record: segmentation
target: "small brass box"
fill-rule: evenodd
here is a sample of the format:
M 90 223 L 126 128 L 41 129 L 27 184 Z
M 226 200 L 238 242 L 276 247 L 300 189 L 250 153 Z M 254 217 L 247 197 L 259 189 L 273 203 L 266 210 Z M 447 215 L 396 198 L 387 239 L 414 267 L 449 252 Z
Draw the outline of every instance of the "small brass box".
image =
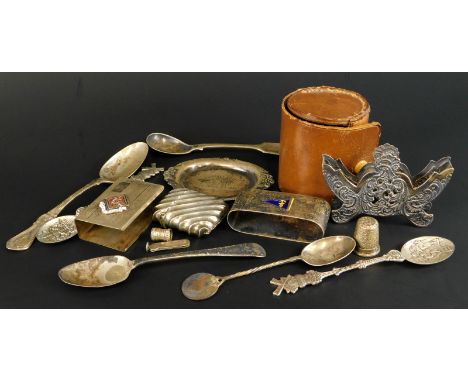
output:
M 75 219 L 79 237 L 84 240 L 120 251 L 125 252 L 150 225 L 152 214 L 152 204 L 165 188 L 161 185 L 149 183 L 142 181 L 123 178 L 115 182 L 93 202 L 79 213 Z

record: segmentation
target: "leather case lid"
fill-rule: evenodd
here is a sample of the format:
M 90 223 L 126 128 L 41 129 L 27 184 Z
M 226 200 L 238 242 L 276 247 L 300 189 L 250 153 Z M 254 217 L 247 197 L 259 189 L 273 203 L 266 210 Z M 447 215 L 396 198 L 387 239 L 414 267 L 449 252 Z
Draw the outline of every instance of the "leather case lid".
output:
M 366 99 L 360 94 L 350 90 L 326 86 L 312 87 L 299 89 L 289 95 L 286 101 L 286 105 L 290 113 L 303 120 L 324 125 L 345 127 L 368 122 L 370 111 L 370 106 Z

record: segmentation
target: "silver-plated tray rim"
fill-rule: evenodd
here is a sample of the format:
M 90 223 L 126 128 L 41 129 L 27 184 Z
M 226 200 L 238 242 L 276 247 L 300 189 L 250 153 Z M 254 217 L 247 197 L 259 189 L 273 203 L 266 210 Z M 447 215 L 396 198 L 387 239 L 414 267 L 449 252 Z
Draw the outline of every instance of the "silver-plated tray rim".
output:
M 189 168 L 195 165 L 201 168 L 208 166 L 214 166 L 218 165 L 221 169 L 227 167 L 240 172 L 249 172 L 255 175 L 256 180 L 256 184 L 248 190 L 257 189 L 268 189 L 274 182 L 273 176 L 268 171 L 262 167 L 253 163 L 232 158 L 196 158 L 198 159 L 187 160 L 167 169 L 164 173 L 164 179 L 172 188 L 189 188 L 185 185 L 179 183 L 182 174 Z M 230 197 L 226 197 L 217 195 L 213 195 L 221 198 L 226 201 L 235 199 L 239 193 L 247 190 L 240 190 L 237 195 Z

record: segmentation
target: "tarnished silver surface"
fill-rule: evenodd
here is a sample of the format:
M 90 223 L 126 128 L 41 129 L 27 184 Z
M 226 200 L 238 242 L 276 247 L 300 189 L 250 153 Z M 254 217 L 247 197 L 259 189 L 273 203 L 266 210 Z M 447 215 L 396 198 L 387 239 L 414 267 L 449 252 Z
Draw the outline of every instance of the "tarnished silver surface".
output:
M 197 191 L 208 195 L 220 197 L 226 200 L 232 200 L 241 192 L 257 188 L 262 189 L 268 188 L 274 183 L 273 178 L 265 169 L 252 163 L 228 158 L 201 158 L 180 163 L 164 172 L 164 179 L 174 188 L 185 188 Z
M 75 222 L 75 215 L 65 215 L 53 219 L 44 224 L 39 230 L 36 235 L 37 240 L 43 243 L 49 244 L 61 242 L 67 240 L 71 238 L 77 234 L 77 228 Z
M 378 147 L 374 153 L 374 163 L 366 164 L 357 175 L 350 172 L 339 159 L 334 159 L 328 155 L 323 155 L 323 174 L 330 188 L 342 204 L 339 208 L 332 211 L 332 219 L 338 223 L 345 223 L 360 214 L 376 216 L 404 215 L 416 226 L 425 227 L 432 223 L 433 215 L 427 212 L 431 207 L 431 203 L 443 190 L 450 180 L 454 171 L 450 161 L 450 157 L 444 157 L 437 161 L 432 161 L 417 175 L 412 177 L 406 165 L 400 162 L 398 149 L 390 144 L 385 144 Z
M 338 276 L 345 272 L 356 269 L 364 269 L 372 265 L 384 262 L 401 262 L 405 261 L 420 265 L 432 265 L 443 261 L 449 258 L 453 253 L 455 249 L 454 243 L 445 238 L 432 236 L 414 238 L 403 245 L 401 252 L 397 250 L 392 250 L 384 255 L 370 259 L 362 260 L 350 265 L 333 269 L 326 272 L 309 271 L 304 274 L 290 275 L 276 279 L 272 279 L 270 283 L 277 286 L 273 294 L 278 296 L 284 291 L 288 293 L 296 293 L 299 288 L 303 288 L 309 285 L 316 285 L 322 282 L 326 278 L 333 275 Z
M 198 236 L 208 235 L 220 222 L 226 214 L 229 206 L 220 198 L 203 194 L 199 192 L 183 188 L 177 188 L 168 193 L 155 208 L 156 210 L 152 218 L 158 221 L 164 227 L 170 227 Z
M 263 247 L 255 243 L 245 243 L 235 245 L 201 250 L 152 256 L 131 260 L 124 256 L 107 256 L 94 258 L 71 264 L 59 270 L 58 275 L 61 280 L 65 283 L 75 286 L 97 288 L 110 286 L 126 280 L 133 269 L 141 265 L 151 263 L 190 258 L 217 257 L 237 257 L 241 258 L 260 257 L 265 257 L 266 253 Z
M 279 155 L 279 143 L 274 143 L 266 142 L 258 144 L 240 144 L 218 143 L 200 144 L 190 145 L 172 136 L 161 133 L 153 133 L 148 135 L 146 142 L 154 150 L 168 154 L 182 155 L 190 153 L 194 151 L 201 151 L 207 148 L 225 148 L 248 149 L 256 150 L 268 154 Z

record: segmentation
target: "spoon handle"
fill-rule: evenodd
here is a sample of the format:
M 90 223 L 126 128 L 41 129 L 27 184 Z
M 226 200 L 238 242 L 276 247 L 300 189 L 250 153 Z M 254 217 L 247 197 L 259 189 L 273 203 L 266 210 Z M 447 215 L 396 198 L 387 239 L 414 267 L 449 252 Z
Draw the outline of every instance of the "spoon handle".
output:
M 134 267 L 149 263 L 189 258 L 206 257 L 265 257 L 266 253 L 263 247 L 255 243 L 244 243 L 241 244 L 216 248 L 193 251 L 175 253 L 163 255 L 149 256 L 133 260 Z
M 275 278 L 270 281 L 270 283 L 277 286 L 273 294 L 279 296 L 284 290 L 288 293 L 296 293 L 299 288 L 303 288 L 309 285 L 316 285 L 322 282 L 326 278 L 333 275 L 338 276 L 345 272 L 356 269 L 364 269 L 372 265 L 384 262 L 402 262 L 405 260 L 399 251 L 395 250 L 391 250 L 385 255 L 371 259 L 361 260 L 347 266 L 335 268 L 325 272 L 309 271 L 304 274 L 300 274 L 292 276 L 290 275 L 277 279 Z
M 22 251 L 28 249 L 34 241 L 37 233 L 44 224 L 58 216 L 63 209 L 72 201 L 77 197 L 89 189 L 97 185 L 104 183 L 109 183 L 111 182 L 100 178 L 98 178 L 87 184 L 68 197 L 55 207 L 46 213 L 40 216 L 30 227 L 8 240 L 5 247 L 10 250 Z
M 296 256 L 281 260 L 260 266 L 243 271 L 238 272 L 230 275 L 219 277 L 222 283 L 223 282 L 237 278 L 245 276 L 261 271 L 282 265 L 300 260 L 302 259 L 301 256 Z
M 261 152 L 275 155 L 279 155 L 279 143 L 266 142 L 259 144 L 239 144 L 219 143 L 197 144 L 192 146 L 194 150 L 202 150 L 206 148 L 228 148 L 247 149 L 251 149 L 256 150 Z

